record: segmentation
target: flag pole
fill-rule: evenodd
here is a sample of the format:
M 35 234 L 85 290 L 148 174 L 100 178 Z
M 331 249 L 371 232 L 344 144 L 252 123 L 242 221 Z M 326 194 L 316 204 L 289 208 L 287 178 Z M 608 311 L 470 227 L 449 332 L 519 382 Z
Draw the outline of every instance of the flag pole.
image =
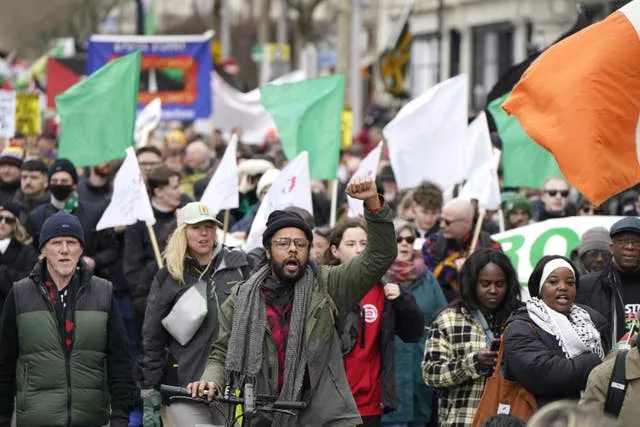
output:
M 498 221 L 499 229 L 501 233 L 505 231 L 505 226 L 504 213 L 502 208 L 501 208 L 499 209 L 498 210 Z
M 482 228 L 482 224 L 484 220 L 486 211 L 483 208 L 480 212 L 475 228 L 469 254 L 470 255 L 476 250 L 479 238 L 480 233 Z
M 332 180 L 331 193 L 331 207 L 330 224 L 331 229 L 336 225 L 337 210 L 338 188 L 338 178 Z
M 230 211 L 229 209 L 225 209 L 223 227 L 223 244 L 226 244 L 226 240 L 228 232 L 230 216 Z
M 147 223 L 147 230 L 148 230 L 153 249 L 156 260 L 157 263 L 159 268 L 163 268 L 163 264 L 160 251 L 155 232 L 152 226 L 152 225 Z

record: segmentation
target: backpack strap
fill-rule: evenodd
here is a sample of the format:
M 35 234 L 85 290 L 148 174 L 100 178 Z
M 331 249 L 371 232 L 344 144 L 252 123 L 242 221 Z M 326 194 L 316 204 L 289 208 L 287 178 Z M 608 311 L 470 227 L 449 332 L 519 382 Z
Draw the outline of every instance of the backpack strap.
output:
M 618 417 L 625 397 L 627 385 L 625 364 L 627 351 L 622 351 L 617 354 L 614 366 L 608 387 L 604 408 L 605 413 Z

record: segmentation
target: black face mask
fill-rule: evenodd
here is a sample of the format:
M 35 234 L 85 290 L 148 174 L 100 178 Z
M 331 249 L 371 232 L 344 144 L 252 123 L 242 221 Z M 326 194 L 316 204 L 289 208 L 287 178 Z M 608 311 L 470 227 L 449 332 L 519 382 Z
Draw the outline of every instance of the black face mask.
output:
M 49 188 L 51 193 L 56 199 L 60 201 L 64 201 L 70 196 L 73 191 L 73 186 L 69 185 L 50 185 Z

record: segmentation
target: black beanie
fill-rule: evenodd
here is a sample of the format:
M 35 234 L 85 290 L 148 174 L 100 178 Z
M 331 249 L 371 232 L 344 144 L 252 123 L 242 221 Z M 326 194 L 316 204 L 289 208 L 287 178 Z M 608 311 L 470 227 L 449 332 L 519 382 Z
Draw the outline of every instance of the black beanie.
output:
M 0 205 L 0 211 L 5 210 L 13 214 L 16 218 L 20 218 L 21 209 L 22 211 L 21 206 L 15 203 L 11 202 L 7 202 L 2 205 Z
M 83 247 L 85 246 L 83 229 L 79 220 L 76 216 L 63 211 L 59 211 L 47 219 L 43 224 L 39 239 L 39 248 L 41 249 L 50 240 L 56 237 L 72 237 L 77 239 Z
M 76 169 L 72 162 L 67 159 L 59 158 L 54 161 L 49 170 L 49 182 L 51 179 L 52 175 L 58 172 L 66 172 L 70 174 L 73 180 L 74 185 L 78 183 L 78 177 Z
M 283 228 L 290 227 L 301 229 L 305 234 L 310 243 L 312 242 L 313 238 L 312 230 L 299 214 L 290 211 L 276 210 L 271 213 L 268 218 L 265 231 L 263 234 L 263 247 L 268 247 L 271 239 L 277 231 Z

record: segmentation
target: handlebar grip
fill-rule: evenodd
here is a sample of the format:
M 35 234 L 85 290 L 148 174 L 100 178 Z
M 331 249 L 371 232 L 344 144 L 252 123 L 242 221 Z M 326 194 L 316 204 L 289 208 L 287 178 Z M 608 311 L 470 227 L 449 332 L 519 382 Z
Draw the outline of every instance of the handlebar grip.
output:
M 187 390 L 186 388 L 167 385 L 162 384 L 161 386 L 160 384 L 160 391 L 167 394 L 172 395 L 179 395 L 188 396 L 190 395 Z

